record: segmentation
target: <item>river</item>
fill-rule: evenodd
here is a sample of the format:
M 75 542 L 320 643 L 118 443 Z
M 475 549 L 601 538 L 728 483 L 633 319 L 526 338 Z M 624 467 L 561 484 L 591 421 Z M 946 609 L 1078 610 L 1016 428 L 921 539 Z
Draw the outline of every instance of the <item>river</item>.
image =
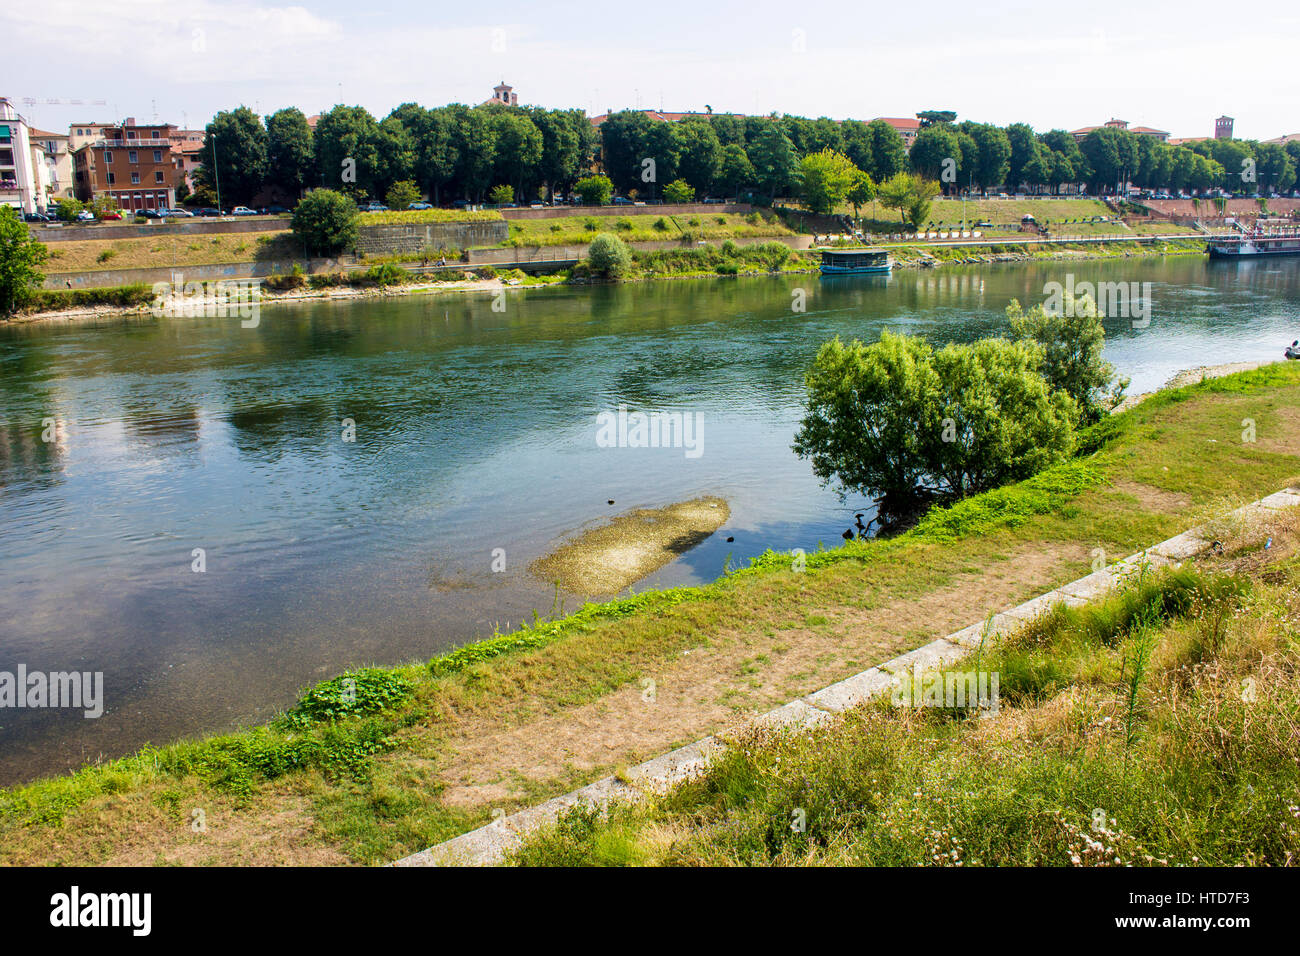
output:
M 729 500 L 732 519 L 708 541 L 637 585 L 637 589 L 707 581 L 768 548 L 834 546 L 865 502 L 823 489 L 789 447 L 801 413 L 802 373 L 820 344 L 831 337 L 875 339 L 883 327 L 927 336 L 938 344 L 1004 332 L 1007 301 L 1040 302 L 1049 281 L 1151 282 L 1151 321 L 1107 320 L 1107 355 L 1138 391 L 1153 390 L 1179 370 L 1198 365 L 1275 358 L 1300 332 L 1300 260 L 1212 263 L 1194 257 L 967 266 L 826 281 L 812 275 L 509 290 L 498 312 L 489 293 L 265 306 L 255 329 L 235 318 L 129 319 L 0 327 L 0 670 L 103 672 L 105 713 L 95 720 L 69 709 L 0 709 L 0 784 L 6 785 L 177 737 L 265 720 L 306 685 L 353 665 L 421 659 L 558 605 L 554 587 L 529 575 L 527 565 L 569 533 L 609 514 L 713 493 Z M 601 447 L 596 416 L 624 404 L 631 410 L 691 413 L 700 428 L 698 449 Z M 570 610 L 582 597 L 558 595 Z

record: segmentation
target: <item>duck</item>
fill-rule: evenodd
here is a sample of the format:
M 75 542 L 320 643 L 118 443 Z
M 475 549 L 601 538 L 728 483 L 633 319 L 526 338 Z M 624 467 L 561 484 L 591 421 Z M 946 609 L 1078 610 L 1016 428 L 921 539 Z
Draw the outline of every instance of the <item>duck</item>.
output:
M 1300 359 L 1300 340 L 1296 340 L 1289 346 L 1285 350 L 1284 354 L 1287 359 Z

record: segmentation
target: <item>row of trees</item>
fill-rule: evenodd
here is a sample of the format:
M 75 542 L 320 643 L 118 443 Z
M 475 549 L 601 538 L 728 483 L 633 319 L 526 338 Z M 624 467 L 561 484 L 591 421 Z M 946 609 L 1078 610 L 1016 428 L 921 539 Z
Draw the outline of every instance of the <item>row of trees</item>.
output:
M 492 104 L 472 108 L 457 104 L 429 109 L 407 102 L 379 120 L 362 107 L 340 105 L 320 116 L 313 131 L 301 110 L 290 107 L 261 118 L 246 106 L 218 114 L 206 128 L 201 167 L 196 176 L 205 201 L 214 202 L 218 186 L 224 204 L 248 204 L 265 192 L 294 200 L 307 188 L 325 187 L 341 191 L 356 199 L 383 198 L 397 183 L 413 182 L 436 202 L 459 197 L 482 202 L 494 186 L 509 186 L 518 197 L 569 190 L 593 165 L 598 139 L 583 111 L 510 107 Z
M 1055 191 L 1068 184 L 1085 183 L 1095 194 L 1129 181 L 1143 188 L 1176 190 L 1221 188 L 1240 193 L 1293 188 L 1300 168 L 1300 141 L 1281 145 L 1238 140 L 1208 140 L 1178 146 L 1120 128 L 1100 127 L 1079 140 L 1063 129 L 1037 133 L 1027 124 L 997 125 L 957 120 L 951 111 L 926 111 L 910 153 L 890 123 L 783 116 L 751 117 L 705 114 L 665 123 L 635 109 L 613 113 L 595 130 L 582 110 L 552 110 L 492 103 L 474 107 L 455 104 L 431 109 L 407 102 L 379 120 L 361 107 L 338 106 L 321 116 L 313 132 L 301 110 L 287 107 L 263 119 L 245 107 L 218 114 L 208 126 L 199 181 L 212 192 L 219 183 L 224 201 L 247 204 L 268 189 L 289 200 L 314 187 L 334 188 L 360 199 L 385 197 L 396 183 L 411 182 L 436 203 L 454 198 L 481 201 L 493 194 L 523 200 L 572 191 L 578 180 L 603 170 L 616 192 L 642 198 L 665 198 L 672 183 L 674 195 L 775 197 L 801 194 L 818 209 L 824 174 L 834 174 L 825 157 L 842 156 L 875 185 L 909 172 L 940 184 L 944 191 L 1029 186 Z M 862 195 L 866 188 L 856 181 L 841 193 Z

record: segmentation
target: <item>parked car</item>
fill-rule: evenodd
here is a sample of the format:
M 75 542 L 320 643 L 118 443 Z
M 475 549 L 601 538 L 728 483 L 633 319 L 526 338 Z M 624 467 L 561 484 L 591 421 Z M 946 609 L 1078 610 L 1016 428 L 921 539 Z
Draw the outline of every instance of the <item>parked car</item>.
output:
M 976 222 L 972 225 L 976 228 L 993 228 L 993 223 L 990 221 L 984 220 L 982 221 Z
M 274 215 L 280 215 L 289 213 L 290 211 L 287 207 L 276 205 L 272 205 L 265 211 L 269 214 Z
M 722 204 L 723 200 L 719 198 L 707 197 L 701 201 L 705 204 Z
M 236 216 L 254 216 L 259 214 L 254 210 L 245 206 L 236 206 L 231 211 L 231 215 Z
M 83 222 L 91 222 L 95 221 L 95 217 L 93 213 L 88 210 L 80 210 L 77 215 L 77 220 Z
M 111 210 L 100 214 L 98 218 L 102 220 L 115 220 L 119 221 L 123 219 L 123 215 L 121 211 L 117 210 Z
M 360 212 L 376 212 L 389 211 L 389 207 L 381 202 L 373 200 L 359 207 Z
M 219 209 L 211 207 L 202 207 L 195 210 L 195 215 L 201 217 L 219 217 L 223 215 L 222 211 Z
M 158 211 L 161 215 L 167 218 L 192 218 L 194 214 L 187 210 L 179 208 L 165 208 Z
M 624 205 L 628 206 L 633 205 L 633 201 L 626 197 L 614 197 L 612 201 L 612 205 Z
M 427 202 L 417 201 L 408 204 L 407 209 L 409 211 L 434 209 L 433 205 Z
M 24 215 L 24 221 L 29 222 L 50 222 L 58 217 L 48 216 L 42 213 L 28 213 Z

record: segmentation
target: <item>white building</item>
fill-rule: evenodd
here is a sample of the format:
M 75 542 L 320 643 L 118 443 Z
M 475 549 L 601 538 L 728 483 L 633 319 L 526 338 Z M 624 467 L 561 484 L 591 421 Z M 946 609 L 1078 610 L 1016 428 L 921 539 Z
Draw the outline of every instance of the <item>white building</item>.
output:
M 0 204 L 14 207 L 25 213 L 35 212 L 41 198 L 38 181 L 33 169 L 32 151 L 27 123 L 8 99 L 0 96 Z
M 33 171 L 37 181 L 37 205 L 48 209 L 52 200 L 74 197 L 73 165 L 68 135 L 32 128 L 29 132 L 33 162 Z

